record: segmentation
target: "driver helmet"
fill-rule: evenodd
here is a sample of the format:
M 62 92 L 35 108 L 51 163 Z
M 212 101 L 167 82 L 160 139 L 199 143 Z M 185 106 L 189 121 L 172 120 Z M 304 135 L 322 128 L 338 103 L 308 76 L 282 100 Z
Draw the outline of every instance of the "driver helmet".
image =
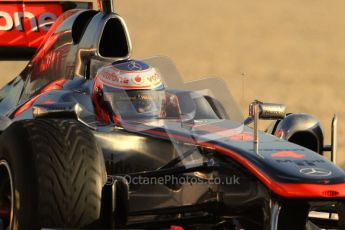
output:
M 98 120 L 109 122 L 109 121 L 118 122 L 125 119 L 149 119 L 162 117 L 165 100 L 165 88 L 159 72 L 153 67 L 142 61 L 134 60 L 118 63 L 113 63 L 113 64 L 101 67 L 97 72 L 93 89 L 93 102 L 95 106 L 96 114 Z

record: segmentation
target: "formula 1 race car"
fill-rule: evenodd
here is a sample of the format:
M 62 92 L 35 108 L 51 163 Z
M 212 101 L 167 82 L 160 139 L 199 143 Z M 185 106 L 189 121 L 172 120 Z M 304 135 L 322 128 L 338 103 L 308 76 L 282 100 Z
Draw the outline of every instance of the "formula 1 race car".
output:
M 331 151 L 334 161 L 336 149 L 336 118 L 333 123 L 333 137 L 330 145 L 324 145 L 323 132 L 317 119 L 310 115 L 297 113 L 287 114 L 284 105 L 254 101 L 249 107 L 249 116 L 245 120 L 222 79 L 213 78 L 184 82 L 171 61 L 165 57 L 156 57 L 139 60 L 130 58 L 131 44 L 125 21 L 117 14 L 111 1 L 103 0 L 100 5 L 101 10 L 77 9 L 67 11 L 59 17 L 42 40 L 31 60 L 23 71 L 0 90 L 0 225 L 4 229 L 77 228 L 168 229 L 334 229 L 345 229 L 345 172 L 323 156 L 323 151 Z M 272 125 L 265 131 L 258 131 L 259 119 L 273 120 Z M 26 3 L 30 8 L 52 3 L 43 3 Z M 18 48 L 17 57 L 21 55 Z

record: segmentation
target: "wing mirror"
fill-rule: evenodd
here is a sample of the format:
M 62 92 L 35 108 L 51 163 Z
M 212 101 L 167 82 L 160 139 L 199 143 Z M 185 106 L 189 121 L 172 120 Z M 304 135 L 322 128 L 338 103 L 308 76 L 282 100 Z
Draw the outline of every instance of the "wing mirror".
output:
M 256 100 L 249 105 L 249 116 L 244 122 L 245 125 L 247 125 L 253 122 L 254 122 L 254 149 L 257 154 L 258 152 L 258 145 L 259 141 L 258 130 L 258 123 L 259 119 L 268 120 L 274 120 L 283 119 L 286 115 L 286 106 L 281 104 L 268 103 L 264 103 L 257 100 Z
M 286 113 L 285 114 L 286 108 L 286 106 L 281 104 L 268 103 L 258 102 L 260 101 L 256 101 L 252 103 L 251 103 L 249 108 L 249 112 L 250 116 L 255 116 L 255 105 L 259 105 L 258 106 L 259 119 L 270 120 L 282 119 L 285 117 Z
M 286 106 L 282 104 L 270 103 L 264 103 L 257 100 L 256 100 L 249 105 L 249 116 L 244 122 L 245 125 L 248 125 L 254 121 L 255 121 L 255 118 L 265 120 L 274 120 L 283 119 L 286 115 Z

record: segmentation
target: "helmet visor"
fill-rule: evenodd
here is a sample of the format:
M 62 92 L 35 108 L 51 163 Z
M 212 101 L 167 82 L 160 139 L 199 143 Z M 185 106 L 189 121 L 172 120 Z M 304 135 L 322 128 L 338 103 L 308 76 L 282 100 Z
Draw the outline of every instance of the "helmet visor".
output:
M 144 118 L 142 119 L 153 118 L 159 118 L 161 113 L 162 107 L 164 103 L 165 98 L 165 94 L 164 90 L 128 90 L 130 91 L 125 91 L 108 93 L 108 99 L 110 95 L 111 104 L 113 108 L 113 113 L 120 115 L 122 119 L 133 119 L 138 118 L 136 119 Z

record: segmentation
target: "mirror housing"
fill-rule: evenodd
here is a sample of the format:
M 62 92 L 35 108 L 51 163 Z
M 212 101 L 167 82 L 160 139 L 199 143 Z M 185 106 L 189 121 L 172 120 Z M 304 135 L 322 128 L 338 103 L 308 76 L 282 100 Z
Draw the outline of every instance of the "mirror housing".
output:
M 255 101 L 249 105 L 249 116 L 254 117 L 255 115 L 255 105 L 258 105 L 258 111 L 259 119 L 268 120 L 274 120 L 283 119 L 286 115 L 286 106 L 282 104 L 270 103 L 264 103 L 259 101 Z
M 256 116 L 256 107 L 257 109 L 257 119 L 268 120 L 273 120 L 284 119 L 286 115 L 286 106 L 282 104 L 272 103 L 264 103 L 257 100 L 256 100 L 249 105 L 249 117 L 246 118 L 244 122 L 245 125 L 248 125 L 253 122 Z
M 254 121 L 254 148 L 256 153 L 258 154 L 258 145 L 259 141 L 258 128 L 258 123 L 259 119 L 270 120 L 276 120 L 285 118 L 286 114 L 286 106 L 281 104 L 269 103 L 264 103 L 257 100 L 256 100 L 249 105 L 249 117 L 244 121 L 244 125 L 247 125 Z

